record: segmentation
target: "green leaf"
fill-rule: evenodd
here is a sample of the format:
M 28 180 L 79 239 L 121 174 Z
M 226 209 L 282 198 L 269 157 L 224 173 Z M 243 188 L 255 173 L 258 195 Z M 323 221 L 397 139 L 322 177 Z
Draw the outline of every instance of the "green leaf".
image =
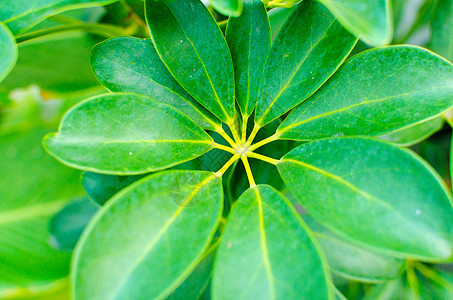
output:
M 14 37 L 8 28 L 0 21 L 0 82 L 2 82 L 5 78 L 11 71 L 16 63 L 18 55 L 18 52 Z
M 218 250 L 215 265 L 212 286 L 213 299 L 333 299 L 333 294 L 328 285 L 328 273 L 324 259 L 317 244 L 314 240 L 311 233 L 284 196 L 268 185 L 259 185 L 249 189 L 238 199 L 229 215 L 221 243 Z
M 330 268 L 337 274 L 352 280 L 370 282 L 376 282 L 394 279 L 400 275 L 404 266 L 405 261 L 388 256 L 375 253 L 352 244 L 332 232 L 317 222 L 314 218 L 309 215 L 304 215 L 303 219 L 314 233 L 322 248 L 328 260 Z
M 224 37 L 217 24 L 205 6 L 198 0 L 147 0 L 145 5 L 147 22 L 150 29 L 153 42 L 160 57 L 175 78 L 187 92 L 221 120 L 227 123 L 231 123 L 234 116 L 234 80 L 231 56 Z
M 274 39 L 281 27 L 287 19 L 288 17 L 297 6 L 293 6 L 290 8 L 285 8 L 279 7 L 272 9 L 268 12 L 268 16 L 270 24 L 271 30 L 272 40 Z
M 236 99 L 243 116 L 250 116 L 255 107 L 259 91 L 261 78 L 263 73 L 265 60 L 267 58 L 271 43 L 270 26 L 266 10 L 261 0 L 244 0 L 244 10 L 239 18 L 230 17 L 228 23 L 226 31 L 226 37 L 233 61 L 236 91 Z
M 167 69 L 160 59 L 150 39 L 141 39 L 130 37 L 119 37 L 104 41 L 93 48 L 91 55 L 91 64 L 96 76 L 103 85 L 111 91 L 116 92 L 133 92 L 149 96 L 160 102 L 166 103 L 172 105 L 183 112 L 190 118 L 202 127 L 208 129 L 214 129 L 220 126 L 220 122 L 208 111 L 197 102 L 180 86 Z
M 30 131 L 9 134 L 0 136 L 0 155 L 2 162 L 0 166 L 0 172 L 4 175 L 0 181 L 0 195 L 2 195 L 0 203 L 0 298 L 4 299 L 7 295 L 12 297 L 35 291 L 48 290 L 56 285 L 52 282 L 59 281 L 68 275 L 70 254 L 56 250 L 48 243 L 51 237 L 48 228 L 49 221 L 70 199 L 83 193 L 80 183 L 80 172 L 62 165 L 43 152 L 41 145 L 42 136 L 50 130 L 44 128 L 37 128 Z
M 248 0 L 209 0 L 209 2 L 216 10 L 222 14 L 227 16 L 231 16 L 235 17 L 240 16 L 243 10 L 243 2 L 245 2 Z
M 453 212 L 450 193 L 440 178 L 429 165 L 410 151 L 377 140 L 356 138 L 336 138 L 315 141 L 304 144 L 285 155 L 278 167 L 284 182 L 297 199 L 312 215 L 316 220 L 337 234 L 356 244 L 398 257 L 413 258 L 429 261 L 445 260 L 452 256 L 453 226 Z
M 437 117 L 424 122 L 405 128 L 401 129 L 379 137 L 380 139 L 388 141 L 400 146 L 411 146 L 416 144 L 426 139 L 435 133 L 442 129 L 443 125 L 442 117 Z
M 438 0 L 437 6 L 433 16 L 431 20 L 431 30 L 432 34 L 431 38 L 430 49 L 443 56 L 453 62 L 453 0 Z
M 95 173 L 87 171 L 83 173 L 82 178 L 82 183 L 85 190 L 92 200 L 102 206 L 114 195 L 121 190 L 126 187 L 138 180 L 149 174 L 143 174 L 128 176 L 110 175 Z
M 382 46 L 390 43 L 393 35 L 393 29 L 391 9 L 391 4 L 389 0 L 375 0 L 371 1 L 363 0 L 318 0 L 328 7 L 331 12 L 338 18 L 339 22 L 352 33 L 360 38 L 367 43 L 373 46 Z
M 453 66 L 447 61 L 429 51 L 413 46 L 391 46 L 393 47 L 378 48 L 360 53 L 344 64 L 340 69 L 316 94 L 293 110 L 277 130 L 280 137 L 285 139 L 310 140 L 335 136 L 377 136 L 431 119 L 450 109 L 453 105 Z
M 337 69 L 344 61 L 356 43 L 356 38 L 346 31 L 323 5 L 311 0 L 300 3 L 286 21 L 274 40 L 266 63 L 255 115 L 255 122 L 259 125 L 263 126 L 286 112 L 303 101 L 316 91 Z
M 120 192 L 103 207 L 86 229 L 75 251 L 72 274 L 73 296 L 74 300 L 107 299 L 162 299 L 172 293 L 189 275 L 209 245 L 221 217 L 223 198 L 221 179 L 210 172 L 194 171 L 167 171 L 146 177 Z
M 63 118 L 58 132 L 47 136 L 44 142 L 45 146 L 50 153 L 62 162 L 75 168 L 101 173 L 116 175 L 128 175 L 144 173 L 164 169 L 185 161 L 190 160 L 212 149 L 212 140 L 210 136 L 186 116 L 167 104 L 159 103 L 148 97 L 136 94 L 108 94 L 89 99 L 72 108 Z
M 34 1 L 24 0 L 2 0 L 0 7 L 0 21 L 3 21 L 11 30 L 15 34 L 21 33 L 34 26 L 49 16 L 54 15 L 69 10 L 109 4 L 118 0 L 38 0 Z

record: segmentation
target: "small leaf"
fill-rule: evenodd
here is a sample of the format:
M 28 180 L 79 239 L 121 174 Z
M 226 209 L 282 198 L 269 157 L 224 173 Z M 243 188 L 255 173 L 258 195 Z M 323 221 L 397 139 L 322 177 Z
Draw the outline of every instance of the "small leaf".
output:
M 198 0 L 146 0 L 146 18 L 155 47 L 160 57 L 175 78 L 187 92 L 222 121 L 226 123 L 231 123 L 234 116 L 234 80 L 231 56 L 224 37 L 217 24 L 205 6 Z
M 248 1 L 246 0 L 209 0 L 209 2 L 216 10 L 222 14 L 227 16 L 231 16 L 235 17 L 240 16 L 242 11 L 243 11 L 243 1 Z
M 453 61 L 453 0 L 438 0 L 435 12 L 431 20 L 431 28 L 432 34 L 431 38 L 430 49 L 441 55 L 451 61 Z
M 391 142 L 394 144 L 401 146 L 411 146 L 416 144 L 426 139 L 435 133 L 442 129 L 443 125 L 442 117 L 436 117 L 436 118 L 405 128 L 392 132 L 386 135 L 380 136 L 379 139 Z
M 293 110 L 281 125 L 278 130 L 280 137 L 285 139 L 310 140 L 335 136 L 376 136 L 381 135 L 434 118 L 453 107 L 453 66 L 447 61 L 429 51 L 413 46 L 394 46 L 369 50 L 357 55 L 344 64 L 334 76 L 314 95 Z
M 7 27 L 1 22 L 0 23 L 0 81 L 1 83 L 10 72 L 13 68 L 17 60 L 18 54 L 17 46 L 15 42 L 15 38 Z
M 223 199 L 221 179 L 210 172 L 194 171 L 167 171 L 146 177 L 120 192 L 106 204 L 94 218 L 82 236 L 75 251 L 72 271 L 74 300 L 107 299 L 162 299 L 168 296 L 189 276 L 211 241 L 221 216 Z
M 284 156 L 278 168 L 285 183 L 298 200 L 311 214 L 319 222 L 334 232 L 352 242 L 393 256 L 430 261 L 445 260 L 452 256 L 453 226 L 453 212 L 450 193 L 431 167 L 411 152 L 377 140 L 354 138 L 336 138 L 315 141 L 301 145 Z
M 128 175 L 144 173 L 163 169 L 194 158 L 203 154 L 212 148 L 212 140 L 210 136 L 186 116 L 167 104 L 159 103 L 148 97 L 136 94 L 108 94 L 89 99 L 72 108 L 63 118 L 58 132 L 47 136 L 44 142 L 45 146 L 49 152 L 62 162 L 73 167 L 100 173 L 116 175 Z
M 150 39 L 141 39 L 130 37 L 119 37 L 104 41 L 93 48 L 91 55 L 91 64 L 95 74 L 101 83 L 111 91 L 116 92 L 133 92 L 145 95 L 153 98 L 160 102 L 166 103 L 172 105 L 183 112 L 190 118 L 202 127 L 208 129 L 214 129 L 220 126 L 220 122 L 214 116 L 191 97 L 179 84 L 170 73 L 160 59 Z
M 266 63 L 255 115 L 256 123 L 262 126 L 266 124 L 285 113 L 292 108 L 303 101 L 316 91 L 337 69 L 344 61 L 354 46 L 357 39 L 345 30 L 324 6 L 315 1 L 309 0 L 300 3 L 285 22 L 274 40 Z
M 264 64 L 269 52 L 271 41 L 269 21 L 266 10 L 261 0 L 244 0 L 244 10 L 239 18 L 230 17 L 228 23 L 226 33 L 226 37 L 233 61 L 236 91 L 236 99 L 243 116 L 250 116 L 255 107 L 260 87 L 260 83 L 264 68 Z
M 349 243 L 320 224 L 313 218 L 309 215 L 304 215 L 303 219 L 314 233 L 322 248 L 328 260 L 330 268 L 337 274 L 346 278 L 358 281 L 373 282 L 378 282 L 393 279 L 400 275 L 404 266 L 404 261 L 399 259 L 384 255 L 378 254 Z
M 391 5 L 389 0 L 318 0 L 328 7 L 331 12 L 337 17 L 340 23 L 352 33 L 360 38 L 367 43 L 373 46 L 381 46 L 390 43 L 393 33 L 393 28 L 391 10 Z
M 247 190 L 236 202 L 229 216 L 216 258 L 212 286 L 213 299 L 333 299 L 333 294 L 328 284 L 326 264 L 318 246 L 314 240 L 311 233 L 286 199 L 281 194 L 271 187 L 266 185 L 259 185 Z

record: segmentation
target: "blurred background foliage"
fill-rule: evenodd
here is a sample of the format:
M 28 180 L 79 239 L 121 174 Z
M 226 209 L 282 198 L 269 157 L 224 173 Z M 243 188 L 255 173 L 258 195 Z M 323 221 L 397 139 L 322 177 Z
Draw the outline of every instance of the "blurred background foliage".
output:
M 79 171 L 63 166 L 44 152 L 41 146 L 42 137 L 49 131 L 55 131 L 63 113 L 70 107 L 88 97 L 107 92 L 95 79 L 89 63 L 90 50 L 97 43 L 112 36 L 129 35 L 145 38 L 149 36 L 144 19 L 143 0 L 123 0 L 119 1 L 92 1 L 94 5 L 83 4 L 67 6 L 70 1 L 59 1 L 59 5 L 41 10 L 35 7 L 33 13 L 25 14 L 8 20 L 7 7 L 0 5 L 0 19 L 14 32 L 18 47 L 18 60 L 13 70 L 0 84 L 0 214 L 0 299 L 68 299 L 68 275 L 71 252 L 83 228 L 98 208 L 97 203 L 136 179 L 101 179 L 88 173 L 83 176 L 85 191 L 82 185 L 82 175 Z M 453 62 L 453 0 L 393 0 L 393 13 L 394 33 L 392 44 L 406 43 L 426 47 Z M 453 265 L 440 265 L 432 269 L 425 269 L 419 264 L 412 274 L 398 274 L 396 279 L 378 284 L 354 281 L 334 274 L 335 285 L 349 299 L 453 299 Z M 382 138 L 411 148 L 428 161 L 441 175 L 451 189 L 449 165 L 452 113 L 388 135 Z M 240 14 L 242 7 L 240 0 L 212 0 L 206 3 L 223 30 L 228 15 L 235 16 Z M 257 181 L 280 188 L 284 185 L 270 166 L 254 161 L 252 167 L 258 176 Z M 235 172 L 244 172 L 241 166 L 228 171 L 224 184 L 235 189 L 226 197 L 230 204 L 247 186 L 247 182 L 235 180 L 246 176 L 236 176 Z M 200 168 L 214 170 L 229 157 L 212 151 L 193 162 Z M 292 8 L 278 7 L 269 11 L 273 37 Z M 284 142 L 263 147 L 261 151 L 275 157 L 293 147 L 296 143 Z M 366 43 L 360 41 L 352 53 L 355 54 L 370 48 Z M 21 1 L 8 1 L 24 9 L 31 4 Z M 99 185 L 110 194 L 99 194 Z M 269 130 L 275 129 L 276 124 L 269 124 Z M 417 285 L 414 293 L 414 281 Z

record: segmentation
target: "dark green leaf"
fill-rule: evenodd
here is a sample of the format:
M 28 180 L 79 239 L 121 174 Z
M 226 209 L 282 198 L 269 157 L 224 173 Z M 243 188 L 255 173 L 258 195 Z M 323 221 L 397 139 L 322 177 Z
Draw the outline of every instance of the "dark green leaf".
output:
M 44 142 L 48 151 L 62 162 L 73 167 L 96 172 L 115 175 L 129 175 L 149 172 L 164 169 L 182 162 L 190 160 L 212 149 L 212 138 L 185 115 L 167 104 L 159 103 L 148 97 L 136 94 L 110 94 L 92 98 L 79 104 L 70 110 L 63 118 L 58 132 L 47 136 Z
M 167 69 L 160 59 L 150 39 L 141 39 L 130 37 L 119 37 L 104 41 L 93 48 L 91 55 L 91 64 L 95 74 L 99 80 L 105 87 L 114 92 L 133 92 L 149 96 L 158 101 L 172 105 L 184 113 L 203 128 L 214 129 L 220 126 L 220 122 L 216 118 L 197 102 L 180 86 Z
M 156 50 L 164 63 L 175 78 L 182 86 L 189 93 L 200 103 L 225 123 L 231 123 L 234 116 L 234 80 L 231 56 L 223 34 L 206 7 L 198 0 L 146 0 L 146 18 Z
M 431 29 L 432 33 L 430 49 L 443 56 L 453 62 L 453 0 L 438 0 L 437 6 L 431 21 Z
M 6 77 L 13 68 L 17 60 L 18 52 L 14 37 L 8 28 L 0 21 L 0 83 Z
M 385 45 L 391 42 L 393 32 L 393 28 L 391 10 L 391 4 L 389 0 L 318 0 L 328 7 L 344 27 L 367 43 L 374 46 L 380 46 Z
M 310 231 L 291 206 L 284 196 L 268 185 L 259 185 L 246 191 L 235 204 L 228 218 L 227 223 L 217 255 L 214 270 L 212 291 L 214 299 L 333 299 L 333 294 L 328 284 L 328 273 L 326 264 L 318 246 L 314 240 Z
M 401 129 L 379 137 L 380 139 L 388 141 L 400 146 L 411 146 L 420 142 L 424 140 L 438 131 L 443 128 L 443 122 L 442 117 L 436 117 L 436 118 L 405 128 Z
M 323 5 L 315 1 L 307 0 L 299 4 L 286 21 L 273 42 L 266 64 L 261 87 L 261 91 L 257 103 L 255 122 L 262 126 L 283 114 L 310 96 L 333 74 L 346 58 L 356 43 L 356 38 L 346 31 Z
M 228 23 L 226 33 L 226 37 L 231 53 L 233 61 L 236 91 L 236 99 L 243 116 L 249 116 L 255 107 L 259 91 L 260 83 L 264 68 L 264 64 L 269 52 L 271 41 L 269 20 L 263 4 L 261 0 L 244 0 L 244 10 L 239 18 L 230 17 Z
M 172 293 L 190 274 L 210 243 L 221 216 L 223 197 L 221 179 L 210 172 L 194 171 L 167 171 L 146 177 L 115 195 L 94 218 L 82 236 L 74 255 L 73 282 L 73 296 L 74 300 L 107 299 L 162 299 Z
M 280 137 L 285 139 L 310 140 L 335 136 L 377 136 L 431 119 L 450 109 L 453 105 L 453 66 L 447 61 L 429 51 L 413 46 L 393 46 L 366 51 L 355 56 L 343 65 L 340 69 L 316 94 L 293 110 L 278 130 Z
M 352 242 L 396 256 L 432 261 L 445 260 L 452 256 L 453 226 L 453 212 L 450 193 L 439 177 L 429 165 L 411 152 L 377 140 L 354 138 L 336 138 L 316 141 L 304 144 L 285 155 L 278 167 L 284 181 L 290 190 L 315 219 L 334 232 Z
M 240 16 L 243 9 L 243 1 L 245 2 L 246 0 L 209 0 L 209 3 L 219 12 L 224 15 L 229 16 L 233 16 L 235 17 Z

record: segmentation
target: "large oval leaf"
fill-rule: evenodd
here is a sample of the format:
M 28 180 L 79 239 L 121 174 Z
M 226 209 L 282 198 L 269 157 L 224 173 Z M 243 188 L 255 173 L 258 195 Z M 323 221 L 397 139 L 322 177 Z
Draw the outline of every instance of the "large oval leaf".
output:
M 354 138 L 335 138 L 315 141 L 302 145 L 285 155 L 278 167 L 285 183 L 300 202 L 320 223 L 349 240 L 396 256 L 432 261 L 445 260 L 452 256 L 453 228 L 453 211 L 449 192 L 431 167 L 411 152 L 377 140 Z
M 217 255 L 215 265 L 212 286 L 213 299 L 332 299 L 333 295 L 328 285 L 328 273 L 325 262 L 319 247 L 314 240 L 311 233 L 287 200 L 281 194 L 271 187 L 266 185 L 259 185 L 246 191 L 236 202 L 229 216 Z
M 138 174 L 163 169 L 194 158 L 203 154 L 212 148 L 212 138 L 185 115 L 167 104 L 159 103 L 148 97 L 136 94 L 109 94 L 92 98 L 72 108 L 63 118 L 58 132 L 47 136 L 44 142 L 48 151 L 62 162 L 76 168 L 107 174 Z
M 167 171 L 146 177 L 117 194 L 94 218 L 85 231 L 75 251 L 72 271 L 74 300 L 107 299 L 162 299 L 172 293 L 189 275 L 208 246 L 220 219 L 222 211 L 223 195 L 221 179 L 210 172 L 194 171 Z
M 130 37 L 119 37 L 104 41 L 93 48 L 91 56 L 91 64 L 96 76 L 102 84 L 110 90 L 116 92 L 133 92 L 149 96 L 158 101 L 172 105 L 183 112 L 203 128 L 214 129 L 220 126 L 220 122 L 208 111 L 192 98 L 179 84 L 173 77 L 160 59 L 150 39 L 141 39 Z
M 343 28 L 340 24 L 323 5 L 315 1 L 307 0 L 299 4 L 286 21 L 280 30 L 272 44 L 266 64 L 261 87 L 261 92 L 258 99 L 255 118 L 257 124 L 263 126 L 286 112 L 310 96 L 333 74 L 346 58 L 354 46 L 357 39 Z
M 393 33 L 393 28 L 391 10 L 391 5 L 389 0 L 318 0 L 328 7 L 341 23 L 344 27 L 367 43 L 373 46 L 381 46 L 390 43 Z
M 8 28 L 4 24 L 0 22 L 0 78 L 0 82 L 4 79 L 13 68 L 17 60 L 18 52 L 14 37 Z
M 295 109 L 291 113 L 278 129 L 278 133 L 282 139 L 310 140 L 335 136 L 375 136 L 380 135 L 433 118 L 450 109 L 453 105 L 453 66 L 447 61 L 429 51 L 413 46 L 394 46 L 370 50 L 357 55 L 344 64 L 336 74 L 314 95 Z
M 195 99 L 225 123 L 231 123 L 234 117 L 234 80 L 231 56 L 223 34 L 206 7 L 198 0 L 146 0 L 146 18 L 156 50 L 168 69 L 185 90 L 191 94 Z
M 259 91 L 260 83 L 264 68 L 264 64 L 268 54 L 271 45 L 270 26 L 266 10 L 261 0 L 244 0 L 244 8 L 241 16 L 237 18 L 231 17 L 229 19 L 226 31 L 226 37 L 232 56 L 235 76 L 236 98 L 243 116 L 249 116 L 255 107 Z

